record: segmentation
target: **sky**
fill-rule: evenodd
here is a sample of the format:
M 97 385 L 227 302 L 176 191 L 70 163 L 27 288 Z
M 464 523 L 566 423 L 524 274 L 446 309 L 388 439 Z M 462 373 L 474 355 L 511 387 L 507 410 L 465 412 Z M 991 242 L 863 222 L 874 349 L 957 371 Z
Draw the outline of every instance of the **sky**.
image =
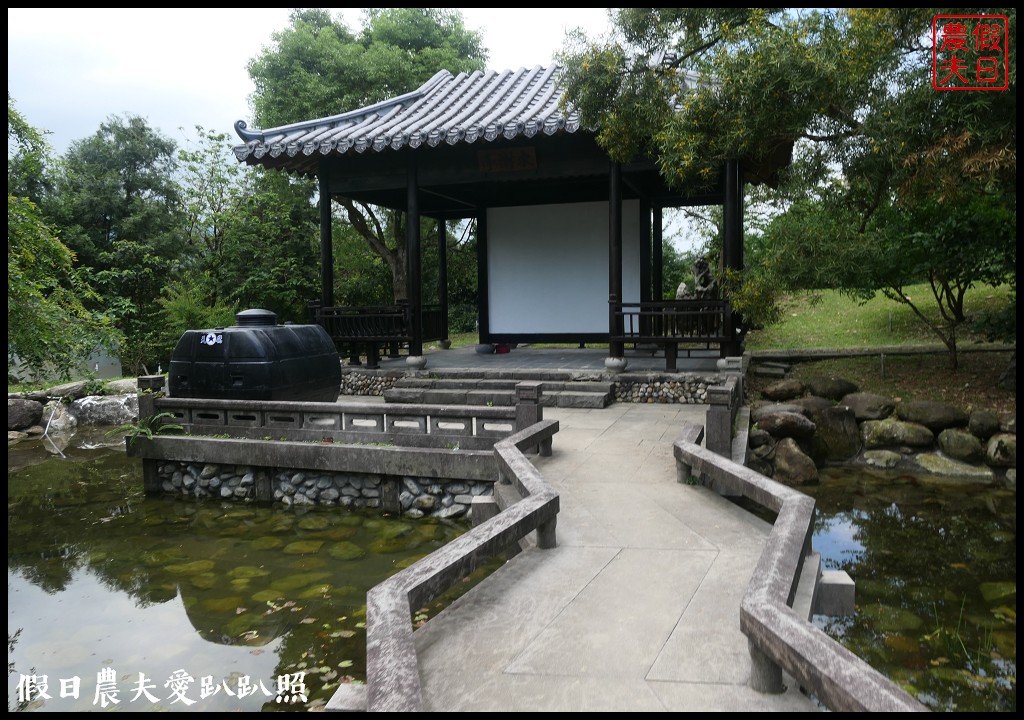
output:
M 55 154 L 64 154 L 71 142 L 89 137 L 112 115 L 139 115 L 152 127 L 183 145 L 195 140 L 195 126 L 237 137 L 232 127 L 238 119 L 253 125 L 248 99 L 254 88 L 245 67 L 272 39 L 272 33 L 287 28 L 289 8 L 239 10 L 211 8 L 141 9 L 8 8 L 8 87 L 16 109 L 30 126 L 45 131 Z M 480 31 L 489 54 L 488 67 L 501 70 L 552 64 L 554 54 L 563 48 L 566 32 L 579 26 L 593 39 L 610 28 L 605 8 L 460 8 L 467 29 Z M 343 15 L 350 28 L 362 27 L 360 9 L 330 9 L 333 16 Z

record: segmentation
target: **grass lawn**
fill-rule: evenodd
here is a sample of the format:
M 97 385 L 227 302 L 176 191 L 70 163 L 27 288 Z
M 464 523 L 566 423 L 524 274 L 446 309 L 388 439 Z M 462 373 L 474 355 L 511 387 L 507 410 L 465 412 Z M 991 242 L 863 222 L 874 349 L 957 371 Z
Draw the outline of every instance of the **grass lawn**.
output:
M 750 332 L 747 337 L 747 349 L 751 351 L 814 348 L 865 348 L 906 345 L 934 345 L 942 350 L 933 354 L 911 355 L 876 355 L 798 363 L 791 371 L 791 376 L 805 381 L 815 377 L 839 376 L 854 383 L 863 391 L 886 395 L 905 400 L 932 400 L 946 402 L 965 410 L 988 409 L 1004 414 L 1015 415 L 1016 405 L 1015 384 L 1011 389 L 1000 387 L 998 379 L 1014 355 L 1012 347 L 993 353 L 994 345 L 972 330 L 969 323 L 958 333 L 958 370 L 951 370 L 949 358 L 938 337 L 931 333 L 909 308 L 880 296 L 863 305 L 832 291 L 822 293 L 816 302 L 804 297 L 787 300 L 784 321 L 769 328 Z M 1006 289 L 983 286 L 971 290 L 965 297 L 965 309 L 969 318 L 1004 307 L 1009 301 Z M 750 382 L 752 397 L 758 397 L 760 389 L 773 380 L 752 375 Z M 929 286 L 921 285 L 908 289 L 909 296 L 930 294 Z

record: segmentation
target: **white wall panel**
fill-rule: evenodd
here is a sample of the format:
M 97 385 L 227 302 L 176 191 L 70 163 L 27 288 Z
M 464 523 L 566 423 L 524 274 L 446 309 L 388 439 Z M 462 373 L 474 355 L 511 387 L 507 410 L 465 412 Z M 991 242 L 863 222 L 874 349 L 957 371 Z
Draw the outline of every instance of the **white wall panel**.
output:
M 497 333 L 608 333 L 608 206 L 606 202 L 488 209 L 488 290 L 490 332 Z M 623 204 L 623 293 L 627 302 L 639 302 L 639 251 L 638 230 L 639 202 L 626 200 Z

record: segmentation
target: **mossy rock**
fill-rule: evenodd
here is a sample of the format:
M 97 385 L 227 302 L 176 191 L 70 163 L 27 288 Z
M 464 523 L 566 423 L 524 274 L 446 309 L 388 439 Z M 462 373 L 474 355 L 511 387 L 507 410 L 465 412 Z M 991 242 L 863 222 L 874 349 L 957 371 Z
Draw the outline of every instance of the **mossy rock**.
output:
M 282 552 L 286 554 L 295 555 L 299 555 L 316 554 L 325 542 L 321 540 L 305 540 L 290 543 L 283 548 Z
M 366 550 L 354 543 L 347 541 L 343 541 L 332 545 L 328 549 L 328 553 L 333 559 L 346 561 L 358 559 L 366 555 Z
M 166 565 L 166 570 L 172 574 L 181 575 L 196 575 L 202 573 L 211 571 L 215 566 L 214 560 L 204 559 L 186 563 Z

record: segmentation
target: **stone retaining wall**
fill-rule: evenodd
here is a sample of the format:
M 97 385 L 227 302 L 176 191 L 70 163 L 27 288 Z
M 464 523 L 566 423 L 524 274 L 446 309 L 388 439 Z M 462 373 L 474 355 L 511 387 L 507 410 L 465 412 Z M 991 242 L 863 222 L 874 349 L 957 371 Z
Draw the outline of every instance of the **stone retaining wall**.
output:
M 722 383 L 720 378 L 686 374 L 679 376 L 679 379 L 667 379 L 663 376 L 620 377 L 615 383 L 615 398 L 616 402 L 651 404 L 705 404 L 708 387 Z
M 373 508 L 399 513 L 408 518 L 458 518 L 467 514 L 475 496 L 492 496 L 493 482 L 473 480 L 454 480 L 332 471 L 315 471 L 300 469 L 269 468 L 241 465 L 176 461 L 157 462 L 157 475 L 162 492 L 192 497 L 210 497 L 236 501 L 255 501 L 258 496 L 257 487 L 269 483 L 268 490 L 274 500 L 287 505 L 319 505 L 348 507 L 356 509 Z
M 722 383 L 720 377 L 691 374 L 625 373 L 614 376 L 614 397 L 617 402 L 649 404 L 706 404 L 707 387 Z M 344 368 L 342 373 L 341 396 L 382 396 L 404 376 L 402 372 L 384 371 L 366 372 Z M 595 379 L 588 376 L 588 381 Z
M 379 373 L 350 372 L 342 372 L 340 396 L 361 396 L 380 397 L 384 395 L 385 391 L 393 387 L 402 376 L 400 374 L 390 375 Z

